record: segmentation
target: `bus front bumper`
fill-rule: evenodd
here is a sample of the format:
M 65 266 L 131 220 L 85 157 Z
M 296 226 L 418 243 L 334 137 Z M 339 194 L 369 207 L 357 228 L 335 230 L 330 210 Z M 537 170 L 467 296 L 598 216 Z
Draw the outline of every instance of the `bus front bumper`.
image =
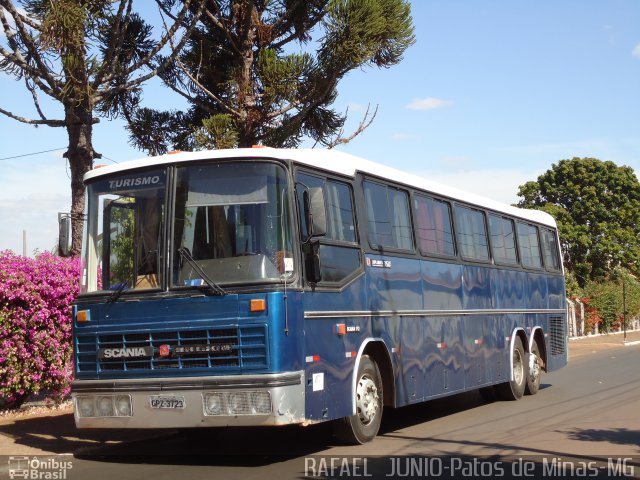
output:
M 72 385 L 75 423 L 78 428 L 184 428 L 195 427 L 283 425 L 305 422 L 304 402 L 304 373 L 300 371 L 275 374 L 174 378 L 111 380 L 75 380 Z

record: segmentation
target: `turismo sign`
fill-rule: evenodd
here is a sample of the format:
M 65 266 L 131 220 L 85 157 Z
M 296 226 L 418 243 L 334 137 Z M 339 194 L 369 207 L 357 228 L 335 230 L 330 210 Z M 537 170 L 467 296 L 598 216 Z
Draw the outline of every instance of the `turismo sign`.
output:
M 165 184 L 165 180 L 166 176 L 164 171 L 154 171 L 152 172 L 146 172 L 133 175 L 129 175 L 112 179 L 106 181 L 107 187 L 105 190 L 115 192 L 138 190 L 163 187 Z

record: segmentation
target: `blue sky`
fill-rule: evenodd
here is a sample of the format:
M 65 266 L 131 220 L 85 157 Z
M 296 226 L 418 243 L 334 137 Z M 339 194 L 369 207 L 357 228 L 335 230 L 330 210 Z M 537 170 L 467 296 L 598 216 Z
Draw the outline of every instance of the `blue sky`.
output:
M 413 0 L 412 8 L 417 40 L 400 65 L 384 70 L 369 68 L 351 73 L 340 85 L 336 107 L 343 110 L 349 107 L 351 128 L 355 128 L 368 103 L 379 111 L 373 125 L 355 140 L 339 149 L 509 203 L 517 202 L 517 187 L 541 174 L 561 159 L 588 156 L 630 166 L 640 173 L 640 4 L 637 0 L 490 1 Z M 52 249 L 57 237 L 57 213 L 70 210 L 70 190 L 67 166 L 61 156 L 67 143 L 65 130 L 47 127 L 33 128 L 0 116 L 0 248 L 22 252 L 23 231 L 27 231 L 27 253 Z M 145 156 L 130 146 L 122 122 L 103 119 L 94 129 L 94 149 L 116 162 Z M 34 109 L 22 83 L 0 73 L 0 106 L 22 116 L 34 117 Z M 146 99 L 147 105 L 163 107 L 179 102 L 155 84 L 149 87 Z M 52 104 L 45 109 L 52 118 L 60 118 L 60 111 Z M 55 149 L 59 151 L 12 159 L 4 158 Z

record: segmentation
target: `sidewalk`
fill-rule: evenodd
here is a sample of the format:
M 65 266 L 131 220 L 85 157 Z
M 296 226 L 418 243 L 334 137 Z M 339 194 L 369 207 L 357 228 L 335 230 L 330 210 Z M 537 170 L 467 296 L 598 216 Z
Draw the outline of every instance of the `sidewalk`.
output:
M 574 359 L 587 355 L 595 353 L 602 350 L 623 347 L 632 347 L 640 344 L 640 331 L 636 330 L 634 331 L 627 331 L 625 343 L 623 332 L 618 332 L 611 334 L 596 335 L 590 336 L 571 338 L 569 340 L 569 362 Z
M 66 402 L 58 408 L 52 408 L 41 406 L 30 407 L 25 410 L 13 413 L 0 414 L 0 455 L 35 455 L 80 453 L 83 449 L 104 445 L 138 441 L 166 434 L 169 430 L 107 430 L 103 429 L 87 430 L 79 430 L 75 428 L 71 402 Z M 582 337 L 569 340 L 569 362 L 577 361 L 587 356 L 606 349 L 636 348 L 640 349 L 640 331 L 627 332 L 627 341 L 625 345 L 623 333 Z

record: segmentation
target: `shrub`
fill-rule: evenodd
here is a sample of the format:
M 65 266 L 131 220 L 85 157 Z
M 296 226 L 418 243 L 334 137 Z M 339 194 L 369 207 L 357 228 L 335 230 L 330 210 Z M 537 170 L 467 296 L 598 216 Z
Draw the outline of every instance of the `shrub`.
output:
M 623 310 L 626 305 L 627 316 L 627 325 L 632 318 L 637 318 L 640 314 L 640 283 L 637 278 L 623 271 L 615 274 L 605 281 L 595 281 L 587 283 L 585 290 L 587 297 L 582 303 L 588 304 L 587 311 L 587 325 L 592 327 L 597 322 L 601 332 L 608 332 L 621 329 L 623 322 Z
M 66 259 L 47 253 L 40 254 L 34 259 L 16 255 L 9 251 L 0 252 L 0 398 L 8 408 L 15 408 L 21 405 L 28 396 L 34 394 L 43 394 L 60 402 L 69 392 L 72 373 L 71 306 L 78 292 L 79 286 L 80 263 L 78 259 Z

